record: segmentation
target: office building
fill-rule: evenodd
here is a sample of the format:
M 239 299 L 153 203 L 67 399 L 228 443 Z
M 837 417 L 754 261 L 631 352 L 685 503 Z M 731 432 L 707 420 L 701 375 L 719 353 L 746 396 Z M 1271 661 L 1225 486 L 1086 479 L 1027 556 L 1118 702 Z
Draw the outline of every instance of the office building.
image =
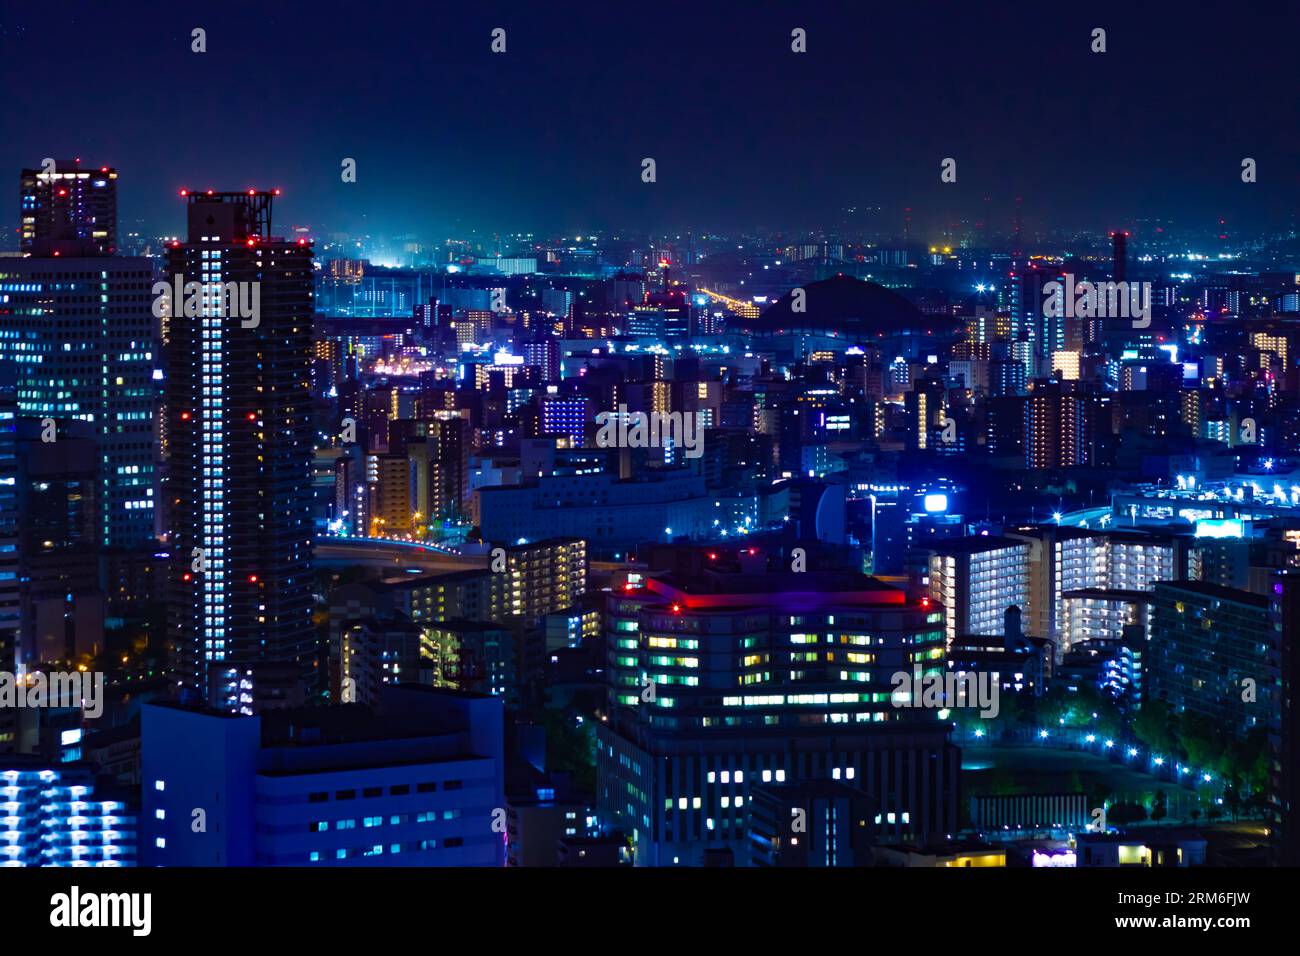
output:
M 142 866 L 501 866 L 504 861 L 504 797 L 502 704 L 496 698 L 404 685 L 386 687 L 376 710 L 354 705 L 274 710 L 247 716 L 161 704 L 145 704 L 142 722 L 143 825 L 141 831 Z M 500 828 L 494 830 L 494 810 L 502 808 Z
M 540 411 L 539 434 L 548 436 L 552 435 L 565 437 L 571 446 L 580 446 L 583 442 L 585 431 L 594 420 L 594 413 L 591 408 L 591 400 L 581 397 L 546 396 L 540 401 Z
M 610 593 L 607 602 L 609 720 L 597 729 L 597 805 L 602 825 L 631 835 L 637 865 L 699 865 L 708 850 L 728 850 L 738 866 L 749 860 L 752 789 L 762 784 L 799 785 L 828 779 L 860 788 L 875 804 L 875 833 L 895 839 L 943 838 L 956 824 L 957 754 L 937 710 L 893 705 L 893 674 L 920 666 L 943 669 L 943 614 L 927 600 L 909 602 L 904 593 L 864 575 L 702 572 L 684 580 L 668 573 Z
M 94 426 L 82 421 L 63 422 L 64 434 L 53 442 L 42 441 L 43 425 L 37 418 L 17 419 L 19 456 L 15 491 L 23 638 L 20 657 L 27 663 L 69 662 L 102 651 L 106 604 L 100 581 L 100 562 L 97 537 L 99 509 L 99 458 Z
M 862 790 L 834 780 L 816 780 L 793 785 L 760 784 L 752 789 L 750 816 L 751 863 L 755 866 L 810 867 L 864 867 L 873 864 L 872 847 L 876 826 L 872 801 Z
M 27 258 L 0 258 L 0 363 L 13 362 L 17 369 L 16 398 L 19 415 L 54 422 L 56 441 L 61 422 L 84 421 L 93 425 L 99 449 L 100 514 L 96 545 L 108 549 L 128 549 L 147 544 L 155 538 L 155 386 L 152 375 L 157 362 L 152 302 L 153 264 L 148 258 L 36 256 Z
M 16 404 L 13 399 L 11 375 L 12 368 L 0 362 L 0 671 L 15 673 L 20 669 L 21 611 L 18 543 L 19 533 L 16 491 L 18 465 Z M 0 754 L 16 749 L 19 729 L 17 708 L 0 708 Z

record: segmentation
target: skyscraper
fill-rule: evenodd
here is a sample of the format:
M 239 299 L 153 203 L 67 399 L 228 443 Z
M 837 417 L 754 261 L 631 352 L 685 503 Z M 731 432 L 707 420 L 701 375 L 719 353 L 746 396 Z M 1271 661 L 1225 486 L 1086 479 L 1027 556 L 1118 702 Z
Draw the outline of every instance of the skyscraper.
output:
M 1130 233 L 1126 231 L 1117 231 L 1110 234 L 1113 248 L 1112 279 L 1117 282 L 1126 281 L 1127 275 L 1127 239 Z
M 80 159 L 68 160 L 46 159 L 40 169 L 23 169 L 21 175 L 21 251 L 39 256 L 70 256 L 81 257 L 114 255 L 117 246 L 116 169 L 106 166 L 82 169 Z
M 170 320 L 166 359 L 169 499 L 172 505 L 172 607 L 178 684 L 220 710 L 250 713 L 262 707 L 292 704 L 304 699 L 316 661 L 309 580 L 312 553 L 310 380 L 312 308 L 311 250 L 305 242 L 271 237 L 272 192 L 188 194 L 188 240 L 169 249 Z
M 44 442 L 40 420 L 29 418 L 17 419 L 18 468 L 16 486 L 18 561 L 22 637 L 19 658 L 25 664 L 64 662 L 102 649 L 106 599 L 100 581 L 100 554 L 96 546 L 99 507 L 98 494 L 98 448 L 92 426 L 83 422 L 65 422 L 56 442 Z
M 0 671 L 17 672 L 17 650 L 20 637 L 20 594 L 18 576 L 17 534 L 18 530 L 15 486 L 17 471 L 16 448 L 16 406 L 12 396 L 12 389 L 6 385 L 6 374 L 12 370 L 0 362 Z M 14 708 L 0 708 L 0 754 L 15 749 L 17 736 L 17 715 Z
M 106 548 L 129 548 L 146 542 L 154 536 L 154 320 L 150 310 L 153 263 L 145 257 L 113 257 L 115 173 L 106 167 L 95 173 L 71 170 L 48 174 L 40 170 L 23 172 L 22 247 L 31 257 L 0 259 L 0 360 L 17 364 L 17 414 L 56 422 L 68 420 L 92 422 L 99 445 L 100 493 L 99 545 Z

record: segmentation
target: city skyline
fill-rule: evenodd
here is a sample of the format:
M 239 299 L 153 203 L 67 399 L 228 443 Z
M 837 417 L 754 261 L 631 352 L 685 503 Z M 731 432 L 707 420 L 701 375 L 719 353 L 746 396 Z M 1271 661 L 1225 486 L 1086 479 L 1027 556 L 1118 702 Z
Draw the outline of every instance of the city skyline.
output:
M 93 5 L 8 10 L 0 26 L 10 108 L 0 116 L 0 349 L 0 870 L 24 868 L 11 904 L 45 928 L 102 927 L 183 943 L 207 929 L 305 941 L 412 912 L 418 926 L 521 924 L 533 944 L 559 936 L 519 909 L 520 898 L 591 925 L 615 915 L 614 941 L 670 909 L 607 903 L 637 868 L 675 869 L 673 888 L 716 893 L 716 870 L 757 869 L 798 923 L 897 928 L 914 944 L 931 916 L 1095 940 L 1100 928 L 1251 929 L 1282 911 L 1254 885 L 1300 863 L 1300 176 L 1294 46 L 1300 12 L 1262 4 L 1067 8 L 830 4 L 508 4 L 491 10 L 409 4 Z M 512 894 L 505 870 L 564 871 L 543 893 Z M 938 899 L 912 870 L 960 869 L 961 891 Z M 720 925 L 756 923 L 741 880 Z

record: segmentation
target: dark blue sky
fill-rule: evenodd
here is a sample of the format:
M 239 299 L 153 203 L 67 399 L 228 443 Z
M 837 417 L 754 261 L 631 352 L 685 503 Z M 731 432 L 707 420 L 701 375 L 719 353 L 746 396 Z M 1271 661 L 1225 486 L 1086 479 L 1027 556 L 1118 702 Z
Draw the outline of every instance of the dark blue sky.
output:
M 70 155 L 119 167 L 123 226 L 140 217 L 154 231 L 180 230 L 179 188 L 281 187 L 278 223 L 385 232 L 538 231 L 836 225 L 845 207 L 884 206 L 880 222 L 893 229 L 909 205 L 918 228 L 988 211 L 992 228 L 1008 229 L 1014 196 L 1024 196 L 1026 226 L 1106 228 L 1157 216 L 1194 229 L 1224 215 L 1236 231 L 1293 222 L 1300 197 L 1300 70 L 1294 49 L 1300 22 L 1296 3 L 963 4 L 918 2 L 805 2 L 399 3 L 395 2 L 23 3 L 1 0 L 0 49 L 6 105 L 0 118 L 0 174 L 14 184 L 20 167 Z M 1242 156 L 1258 160 L 1259 183 L 1243 186 L 1238 173 Z M 640 182 L 640 160 L 649 155 L 659 163 L 657 184 Z M 809 53 L 790 53 L 790 29 L 807 29 Z M 958 183 L 940 183 L 940 159 L 958 159 Z M 190 53 L 191 28 L 207 29 L 207 53 Z M 507 29 L 508 53 L 490 53 L 490 31 Z M 1090 31 L 1106 28 L 1108 53 L 1090 53 Z M 357 158 L 358 182 L 339 181 L 343 157 Z M 17 213 L 6 205 L 2 221 L 12 231 Z

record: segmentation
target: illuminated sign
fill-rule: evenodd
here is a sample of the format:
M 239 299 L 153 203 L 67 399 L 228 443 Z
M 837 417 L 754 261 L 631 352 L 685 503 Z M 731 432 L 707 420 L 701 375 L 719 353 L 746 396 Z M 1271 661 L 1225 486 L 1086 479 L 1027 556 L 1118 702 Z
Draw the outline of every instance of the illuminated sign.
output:
M 1209 538 L 1243 538 L 1245 534 L 1245 525 L 1243 519 L 1198 519 L 1195 525 L 1195 536 Z

